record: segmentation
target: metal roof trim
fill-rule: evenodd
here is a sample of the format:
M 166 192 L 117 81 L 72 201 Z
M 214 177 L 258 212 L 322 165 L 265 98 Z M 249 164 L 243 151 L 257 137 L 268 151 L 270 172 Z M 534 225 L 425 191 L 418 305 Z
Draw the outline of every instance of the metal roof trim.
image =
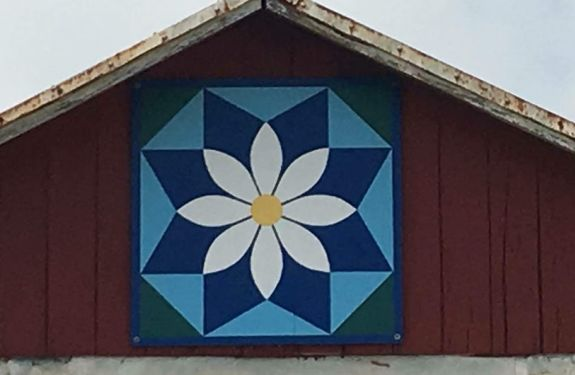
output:
M 568 151 L 575 152 L 575 123 L 535 105 L 497 87 L 427 55 L 419 51 L 310 0 L 266 0 L 268 10 L 344 47 L 369 58 L 392 69 L 438 89 L 470 104 L 505 122 L 521 129 Z
M 0 114 L 0 145 L 71 109 L 116 84 L 129 78 L 190 46 L 199 42 L 232 24 L 261 9 L 263 5 L 261 0 L 218 0 L 216 3 L 155 34 L 150 37 L 115 55 L 5 111 Z

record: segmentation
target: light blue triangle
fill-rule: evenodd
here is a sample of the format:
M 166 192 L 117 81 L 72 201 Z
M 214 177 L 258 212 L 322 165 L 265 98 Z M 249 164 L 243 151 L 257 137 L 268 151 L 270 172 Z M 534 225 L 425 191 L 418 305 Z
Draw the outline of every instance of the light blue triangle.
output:
M 366 225 L 392 269 L 394 266 L 394 211 L 393 180 L 393 169 L 392 171 L 393 160 L 392 151 L 390 151 L 386 159 L 361 203 L 358 210 Z
M 203 301 L 204 297 L 203 288 L 203 275 L 176 274 L 164 275 L 151 275 L 143 275 L 144 279 L 152 285 L 160 295 L 161 294 L 198 332 L 203 333 Z
M 287 336 L 324 335 L 328 334 L 311 324 L 269 301 L 265 301 L 248 311 L 210 333 L 206 336 L 212 337 L 223 336 Z
M 142 270 L 156 247 L 175 214 L 175 210 L 164 190 L 152 169 L 143 155 L 141 155 L 140 170 L 140 174 L 141 178 L 140 183 L 140 270 Z
M 220 88 L 210 88 L 209 91 L 232 103 L 238 107 L 250 113 L 263 121 L 268 121 L 325 89 L 321 87 L 224 87 Z
M 329 111 L 329 145 L 333 148 L 352 148 L 359 147 L 366 148 L 385 147 L 389 148 L 390 146 L 377 132 L 358 115 L 341 99 L 335 93 L 330 90 L 328 95 Z
M 331 323 L 332 333 L 388 278 L 391 272 L 334 272 L 330 274 L 331 290 Z
M 146 145 L 143 149 L 202 149 L 204 140 L 204 98 L 203 91 L 201 91 L 177 112 L 168 122 Z

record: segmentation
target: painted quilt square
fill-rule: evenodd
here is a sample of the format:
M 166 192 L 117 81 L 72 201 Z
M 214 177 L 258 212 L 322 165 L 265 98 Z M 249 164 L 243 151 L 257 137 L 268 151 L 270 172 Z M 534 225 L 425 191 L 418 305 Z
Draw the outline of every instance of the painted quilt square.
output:
M 401 310 L 399 254 L 399 96 L 393 82 L 335 81 L 324 82 L 294 81 L 216 82 L 140 82 L 134 90 L 132 142 L 133 206 L 132 341 L 138 345 L 326 343 L 393 343 L 401 340 Z

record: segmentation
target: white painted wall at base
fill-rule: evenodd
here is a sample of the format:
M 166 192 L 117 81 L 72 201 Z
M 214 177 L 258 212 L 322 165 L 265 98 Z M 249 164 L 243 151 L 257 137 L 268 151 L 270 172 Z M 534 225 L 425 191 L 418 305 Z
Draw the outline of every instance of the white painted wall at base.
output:
M 10 360 L 0 360 L 0 375 L 135 375 L 139 374 L 154 375 L 178 375 L 182 374 L 199 375 L 316 375 L 320 374 L 341 375 L 473 375 L 575 375 L 575 356 L 539 356 L 523 358 L 484 358 L 449 356 L 374 356 L 366 357 L 287 359 L 251 359 L 194 357 L 188 358 L 122 358 L 88 357 L 65 359 L 37 360 L 24 359 Z

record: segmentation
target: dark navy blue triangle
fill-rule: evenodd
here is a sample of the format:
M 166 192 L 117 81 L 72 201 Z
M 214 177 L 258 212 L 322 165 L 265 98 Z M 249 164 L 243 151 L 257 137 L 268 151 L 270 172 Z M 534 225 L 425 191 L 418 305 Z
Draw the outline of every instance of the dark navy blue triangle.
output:
M 203 264 L 208 248 L 217 236 L 224 231 L 228 227 L 209 228 L 196 225 L 176 214 L 171 222 L 143 270 L 143 274 L 201 274 L 203 269 Z
M 228 195 L 214 183 L 207 170 L 201 150 L 173 151 L 164 151 L 148 150 L 143 152 L 150 165 L 171 201 L 177 210 L 183 205 L 191 200 L 201 196 L 214 194 L 221 195 Z
M 250 164 L 249 157 L 252 142 L 263 123 L 263 121 L 214 94 L 205 90 L 204 99 L 204 147 L 207 149 L 213 149 L 221 151 L 236 158 L 249 168 Z
M 282 146 L 283 156 L 283 167 L 285 168 L 299 156 L 314 149 L 328 147 L 328 119 L 327 96 L 327 89 L 302 102 L 275 118 L 269 122 L 272 127 L 276 132 Z
M 294 261 L 284 250 L 284 266 L 282 276 L 279 284 L 277 288 L 270 298 L 271 301 L 327 332 L 330 330 L 330 278 L 328 273 L 313 271 L 303 267 Z
M 204 287 L 205 295 L 204 304 L 205 308 L 204 319 L 204 332 L 208 333 L 228 322 L 262 302 L 263 298 L 257 290 L 252 278 L 250 270 L 249 262 L 251 251 L 248 251 L 240 261 L 226 270 L 204 276 Z
M 324 194 L 333 195 L 342 198 L 355 207 L 358 208 L 362 200 L 372 183 L 383 163 L 390 149 L 376 148 L 370 149 L 330 149 L 329 157 L 327 166 L 323 175 L 316 185 L 307 194 Z
M 328 254 L 332 271 L 390 271 L 391 269 L 388 263 L 382 253 L 377 243 L 366 226 L 360 215 L 356 212 L 345 220 L 334 225 L 322 227 L 306 227 L 318 237 L 324 246 Z

